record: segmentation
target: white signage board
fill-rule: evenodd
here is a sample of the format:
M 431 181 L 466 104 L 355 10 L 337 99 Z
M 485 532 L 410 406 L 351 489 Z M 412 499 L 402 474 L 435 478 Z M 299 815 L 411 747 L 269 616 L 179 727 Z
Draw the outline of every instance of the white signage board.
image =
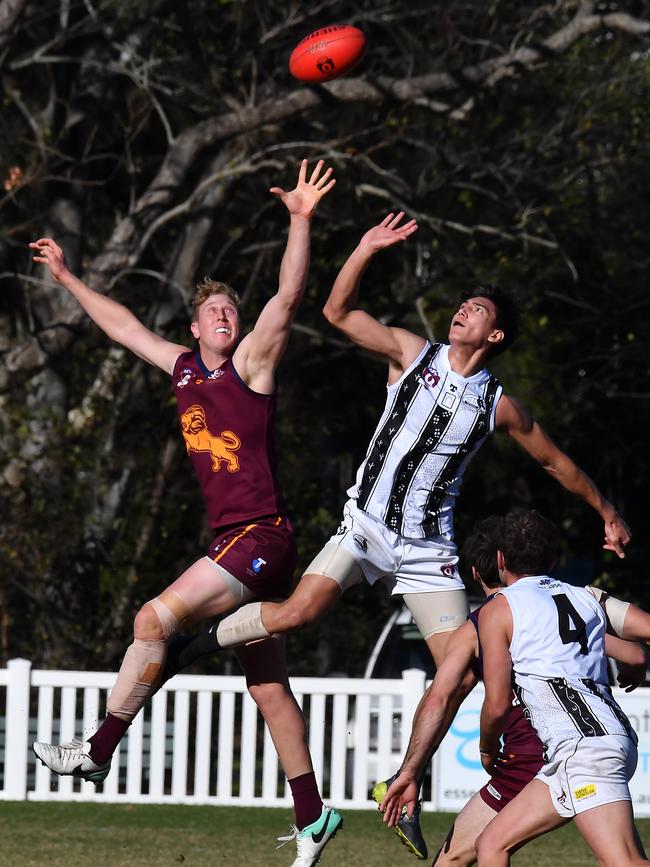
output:
M 442 743 L 434 759 L 433 792 L 432 800 L 437 810 L 458 812 L 472 795 L 487 782 L 488 776 L 482 767 L 478 751 L 480 714 L 484 691 L 480 683 L 462 704 L 448 733 Z M 639 738 L 639 759 L 636 772 L 630 783 L 635 815 L 641 817 L 650 815 L 650 688 L 642 688 L 628 694 L 618 689 L 613 690 L 614 696 L 630 720 Z

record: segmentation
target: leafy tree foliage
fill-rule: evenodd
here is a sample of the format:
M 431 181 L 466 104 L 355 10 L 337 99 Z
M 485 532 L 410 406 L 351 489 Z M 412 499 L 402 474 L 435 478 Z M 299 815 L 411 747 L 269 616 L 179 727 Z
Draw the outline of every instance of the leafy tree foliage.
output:
M 274 288 L 286 230 L 286 217 L 266 190 L 292 181 L 300 157 L 323 157 L 335 166 L 339 182 L 315 218 L 310 286 L 282 369 L 279 439 L 285 488 L 300 540 L 303 566 L 336 527 L 344 497 L 383 403 L 385 368 L 334 334 L 319 314 L 334 275 L 364 230 L 395 208 L 417 217 L 420 231 L 406 246 L 385 254 L 366 274 L 363 295 L 372 313 L 442 339 L 459 291 L 477 280 L 502 282 L 517 293 L 525 325 L 519 345 L 495 366 L 507 389 L 525 400 L 550 432 L 624 512 L 636 534 L 625 561 L 615 562 L 600 551 L 601 523 L 510 444 L 496 437 L 474 463 L 458 508 L 459 541 L 475 518 L 517 504 L 533 504 L 563 524 L 567 565 L 647 604 L 644 575 L 649 549 L 644 533 L 648 414 L 649 305 L 647 291 L 649 199 L 649 2 L 439 2 L 324 1 L 314 4 L 243 0 L 0 0 L 1 190 L 0 401 L 1 504 L 0 655 L 26 655 L 41 665 L 116 666 L 129 637 L 133 613 L 200 553 L 209 538 L 164 376 L 109 343 L 66 294 L 31 263 L 27 241 L 51 233 L 63 244 L 72 267 L 93 287 L 124 302 L 152 328 L 179 342 L 188 340 L 188 303 L 194 281 L 208 273 L 240 288 L 251 321 Z M 392 602 L 379 592 L 357 588 L 318 626 L 290 640 L 294 672 L 359 671 Z M 312 29 L 338 20 L 358 24 L 368 35 L 367 56 L 350 76 L 313 88 L 289 78 L 286 59 L 295 43 Z

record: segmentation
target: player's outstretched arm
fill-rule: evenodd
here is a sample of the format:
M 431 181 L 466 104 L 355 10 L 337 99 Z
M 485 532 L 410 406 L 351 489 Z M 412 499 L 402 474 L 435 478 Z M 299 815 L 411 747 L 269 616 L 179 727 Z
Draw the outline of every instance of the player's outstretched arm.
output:
M 286 206 L 290 220 L 287 243 L 280 266 L 278 290 L 262 310 L 253 329 L 236 350 L 233 360 L 240 376 L 255 390 L 268 393 L 274 389 L 274 375 L 287 343 L 292 323 L 305 291 L 309 268 L 311 220 L 320 201 L 336 184 L 331 166 L 324 170 L 324 160 L 319 160 L 308 179 L 308 162 L 305 158 L 301 163 L 296 187 L 288 192 L 277 186 L 269 190 Z
M 419 785 L 427 764 L 439 746 L 452 721 L 448 713 L 451 702 L 465 680 L 469 676 L 472 663 L 477 658 L 477 645 L 476 632 L 472 623 L 468 622 L 455 631 L 449 642 L 447 655 L 436 673 L 433 681 L 421 699 L 415 714 L 408 748 L 399 773 L 389 787 L 380 806 L 386 824 L 392 827 L 396 825 L 401 815 L 403 805 L 407 806 L 408 815 L 412 815 L 418 797 Z M 478 679 L 473 676 L 472 688 Z
M 603 548 L 613 551 L 621 558 L 625 556 L 624 547 L 630 541 L 630 532 L 626 523 L 614 507 L 602 494 L 592 479 L 555 445 L 551 439 L 518 401 L 510 397 L 503 395 L 499 401 L 496 413 L 496 427 L 504 431 L 516 441 L 554 478 L 567 490 L 582 499 L 600 515 L 604 522 L 605 541 Z
M 499 750 L 499 739 L 505 728 L 512 704 L 512 662 L 509 650 L 512 628 L 512 617 L 508 603 L 502 596 L 497 596 L 493 602 L 482 612 L 479 621 L 479 639 L 482 650 L 485 696 L 481 712 L 479 747 L 481 762 L 486 770 L 490 769 Z
M 407 368 L 421 350 L 425 339 L 405 330 L 384 325 L 368 313 L 358 307 L 359 289 L 362 276 L 374 256 L 381 251 L 404 241 L 418 229 L 415 219 L 402 223 L 404 212 L 388 214 L 381 223 L 366 232 L 339 272 L 323 310 L 324 315 L 329 322 L 356 343 L 366 349 L 384 356 L 398 373 Z
M 638 642 L 624 640 L 612 634 L 605 634 L 605 652 L 607 656 L 627 665 L 633 666 L 645 664 L 646 658 L 644 649 Z
M 171 374 L 176 360 L 181 353 L 187 351 L 187 347 L 170 342 L 151 332 L 124 306 L 90 288 L 71 272 L 68 266 L 62 248 L 50 238 L 42 238 L 28 245 L 34 250 L 33 261 L 46 265 L 53 279 L 64 287 L 73 295 L 89 316 L 112 340 L 124 346 L 149 363 L 162 369 Z

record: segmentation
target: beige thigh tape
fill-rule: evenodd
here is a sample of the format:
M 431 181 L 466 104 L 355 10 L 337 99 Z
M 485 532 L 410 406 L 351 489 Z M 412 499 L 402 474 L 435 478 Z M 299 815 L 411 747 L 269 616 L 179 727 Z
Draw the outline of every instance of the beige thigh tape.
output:
M 252 600 L 255 595 L 248 587 L 217 563 L 211 558 L 206 556 L 206 559 L 210 564 L 223 579 L 226 585 L 237 605 L 241 605 Z
M 352 554 L 340 545 L 328 542 L 314 558 L 303 574 L 314 574 L 326 576 L 334 580 L 340 587 L 342 592 L 363 580 L 363 573 L 358 563 Z
M 468 609 L 465 590 L 460 589 L 421 593 L 410 593 L 402 595 L 404 602 L 411 612 L 421 634 L 425 640 L 432 635 L 453 630 L 463 625 L 467 619 Z

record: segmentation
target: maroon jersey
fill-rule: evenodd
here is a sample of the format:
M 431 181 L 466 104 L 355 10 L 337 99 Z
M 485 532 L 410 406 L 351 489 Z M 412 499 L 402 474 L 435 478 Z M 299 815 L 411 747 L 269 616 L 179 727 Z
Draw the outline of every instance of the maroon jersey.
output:
M 212 372 L 206 368 L 198 352 L 188 352 L 180 355 L 175 364 L 172 381 L 183 437 L 204 497 L 210 525 L 215 528 L 244 523 L 260 517 L 284 514 L 284 505 L 277 480 L 274 438 L 276 396 L 255 393 L 242 381 L 230 359 Z

